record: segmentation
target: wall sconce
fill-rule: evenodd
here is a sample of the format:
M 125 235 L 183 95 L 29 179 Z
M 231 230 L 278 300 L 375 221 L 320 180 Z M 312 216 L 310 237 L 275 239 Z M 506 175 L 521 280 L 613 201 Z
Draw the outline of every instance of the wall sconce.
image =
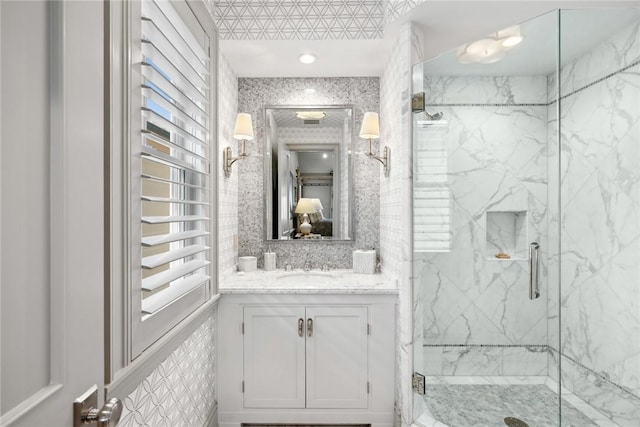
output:
M 233 133 L 233 137 L 241 141 L 240 152 L 238 157 L 232 157 L 232 151 L 230 147 L 226 147 L 223 151 L 223 166 L 225 177 L 229 178 L 231 175 L 231 167 L 237 160 L 244 159 L 250 155 L 246 151 L 245 143 L 254 139 L 254 137 L 251 114 L 245 113 L 238 113 L 237 116 Z
M 390 156 L 390 150 L 388 146 L 384 147 L 382 156 L 377 156 L 372 150 L 372 139 L 378 139 L 380 135 L 379 130 L 379 120 L 378 113 L 372 112 L 365 112 L 359 136 L 364 139 L 368 139 L 369 143 L 369 151 L 367 154 L 368 157 L 375 159 L 381 162 L 384 168 L 384 175 L 389 176 Z

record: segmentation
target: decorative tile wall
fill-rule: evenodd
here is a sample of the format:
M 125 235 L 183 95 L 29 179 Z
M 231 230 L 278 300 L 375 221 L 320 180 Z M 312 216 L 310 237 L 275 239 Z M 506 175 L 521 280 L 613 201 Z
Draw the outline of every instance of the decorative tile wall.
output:
M 314 40 L 337 39 L 382 39 L 384 19 L 384 0 L 269 0 L 232 0 L 215 2 L 214 15 L 221 39 L 264 40 Z
M 222 277 L 235 269 L 238 255 L 238 168 L 234 165 L 230 178 L 225 178 L 222 166 L 222 149 L 227 146 L 231 147 L 235 156 L 238 152 L 238 143 L 232 136 L 238 109 L 238 80 L 225 57 L 219 52 L 218 65 L 218 145 L 217 155 L 218 159 L 218 227 L 219 275 Z
M 397 316 L 396 320 L 398 344 L 396 363 L 398 414 L 402 425 L 411 425 L 413 396 L 410 380 L 412 371 L 413 338 L 413 317 L 411 275 L 411 202 L 412 148 L 411 139 L 412 119 L 410 107 L 411 79 L 412 63 L 419 60 L 421 34 L 410 22 L 401 27 L 380 81 L 381 103 L 380 116 L 381 146 L 387 145 L 391 150 L 389 176 L 385 177 L 380 167 L 376 165 L 380 181 L 380 253 L 383 272 L 398 282 L 399 291 Z
M 216 384 L 215 377 L 216 355 L 216 314 L 214 313 L 137 387 L 130 395 L 125 398 L 122 416 L 118 426 L 123 427 L 147 426 L 162 427 L 188 426 L 192 427 L 205 426 L 216 405 Z
M 328 263 L 332 268 L 351 268 L 353 249 L 379 249 L 379 194 L 380 170 L 378 164 L 366 157 L 366 142 L 356 137 L 365 111 L 379 111 L 379 79 L 368 77 L 357 78 L 240 78 L 238 82 L 239 93 L 238 110 L 253 115 L 255 138 L 248 146 L 250 157 L 236 164 L 239 175 L 239 252 L 241 256 L 249 255 L 258 256 L 258 266 L 262 265 L 263 252 L 268 249 L 277 254 L 277 267 L 282 269 L 285 264 L 301 269 L 307 261 L 314 269 Z M 349 105 L 354 105 L 353 167 L 355 230 L 355 241 L 339 242 L 315 242 L 281 241 L 265 245 L 264 237 L 263 178 L 264 110 L 265 105 Z M 316 93 L 306 94 L 304 88 L 314 87 Z
M 640 26 L 640 12 L 638 20 L 571 62 L 563 65 L 561 72 L 562 103 L 561 108 L 561 200 L 562 204 L 561 233 L 561 344 L 563 385 L 620 425 L 635 425 L 640 417 L 640 271 L 637 266 L 640 255 Z M 580 22 L 580 11 L 567 11 L 563 13 L 564 23 Z M 580 31 L 577 27 L 568 27 L 564 31 Z M 564 45 L 563 50 L 570 50 L 571 46 Z

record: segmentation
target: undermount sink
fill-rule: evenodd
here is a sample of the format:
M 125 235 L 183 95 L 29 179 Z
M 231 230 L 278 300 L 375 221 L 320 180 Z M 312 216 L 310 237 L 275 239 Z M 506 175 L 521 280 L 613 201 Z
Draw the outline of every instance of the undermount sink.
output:
M 303 284 L 313 284 L 319 282 L 323 282 L 332 281 L 338 278 L 334 273 L 329 272 L 315 271 L 295 271 L 293 272 L 286 272 L 279 274 L 276 278 L 277 281 L 281 283 L 292 283 Z

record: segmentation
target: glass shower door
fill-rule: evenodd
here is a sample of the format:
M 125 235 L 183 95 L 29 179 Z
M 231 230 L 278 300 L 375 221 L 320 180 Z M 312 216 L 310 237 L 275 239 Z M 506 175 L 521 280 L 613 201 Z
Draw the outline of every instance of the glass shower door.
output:
M 414 92 L 424 92 L 424 108 L 414 114 L 413 138 L 414 160 L 414 371 L 425 375 L 425 396 L 413 395 L 416 424 L 462 426 L 472 425 L 589 426 L 639 426 L 640 414 L 640 8 L 559 10 L 499 31 L 418 65 L 414 71 Z M 540 294 L 537 299 L 532 287 L 534 272 Z
M 414 304 L 416 308 L 414 369 L 425 377 L 425 397 L 414 399 L 417 422 L 429 426 L 436 420 L 451 426 L 485 425 L 495 426 L 522 421 L 532 425 L 558 425 L 559 414 L 557 364 L 550 363 L 551 347 L 557 347 L 559 318 L 557 301 L 558 283 L 550 281 L 550 269 L 559 267 L 549 262 L 549 253 L 557 253 L 557 220 L 557 180 L 549 179 L 557 170 L 557 95 L 558 13 L 551 13 L 522 24 L 501 30 L 420 65 L 422 78 L 414 84 L 425 97 L 424 111 L 414 113 Z M 531 264 L 530 249 L 537 255 L 537 263 Z M 532 284 L 540 293 L 532 292 Z

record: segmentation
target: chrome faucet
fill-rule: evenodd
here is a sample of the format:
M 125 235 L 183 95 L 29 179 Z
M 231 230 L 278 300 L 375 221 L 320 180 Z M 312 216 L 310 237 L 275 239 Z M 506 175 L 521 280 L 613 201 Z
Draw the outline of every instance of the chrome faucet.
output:
M 307 262 L 305 262 L 304 267 L 305 268 L 303 268 L 305 272 L 307 272 L 311 270 L 311 265 Z
M 322 271 L 326 272 L 330 271 L 330 268 L 328 264 L 324 264 L 322 267 Z
M 285 271 L 288 271 L 286 272 L 292 271 L 292 269 L 291 265 L 287 263 L 285 266 Z

